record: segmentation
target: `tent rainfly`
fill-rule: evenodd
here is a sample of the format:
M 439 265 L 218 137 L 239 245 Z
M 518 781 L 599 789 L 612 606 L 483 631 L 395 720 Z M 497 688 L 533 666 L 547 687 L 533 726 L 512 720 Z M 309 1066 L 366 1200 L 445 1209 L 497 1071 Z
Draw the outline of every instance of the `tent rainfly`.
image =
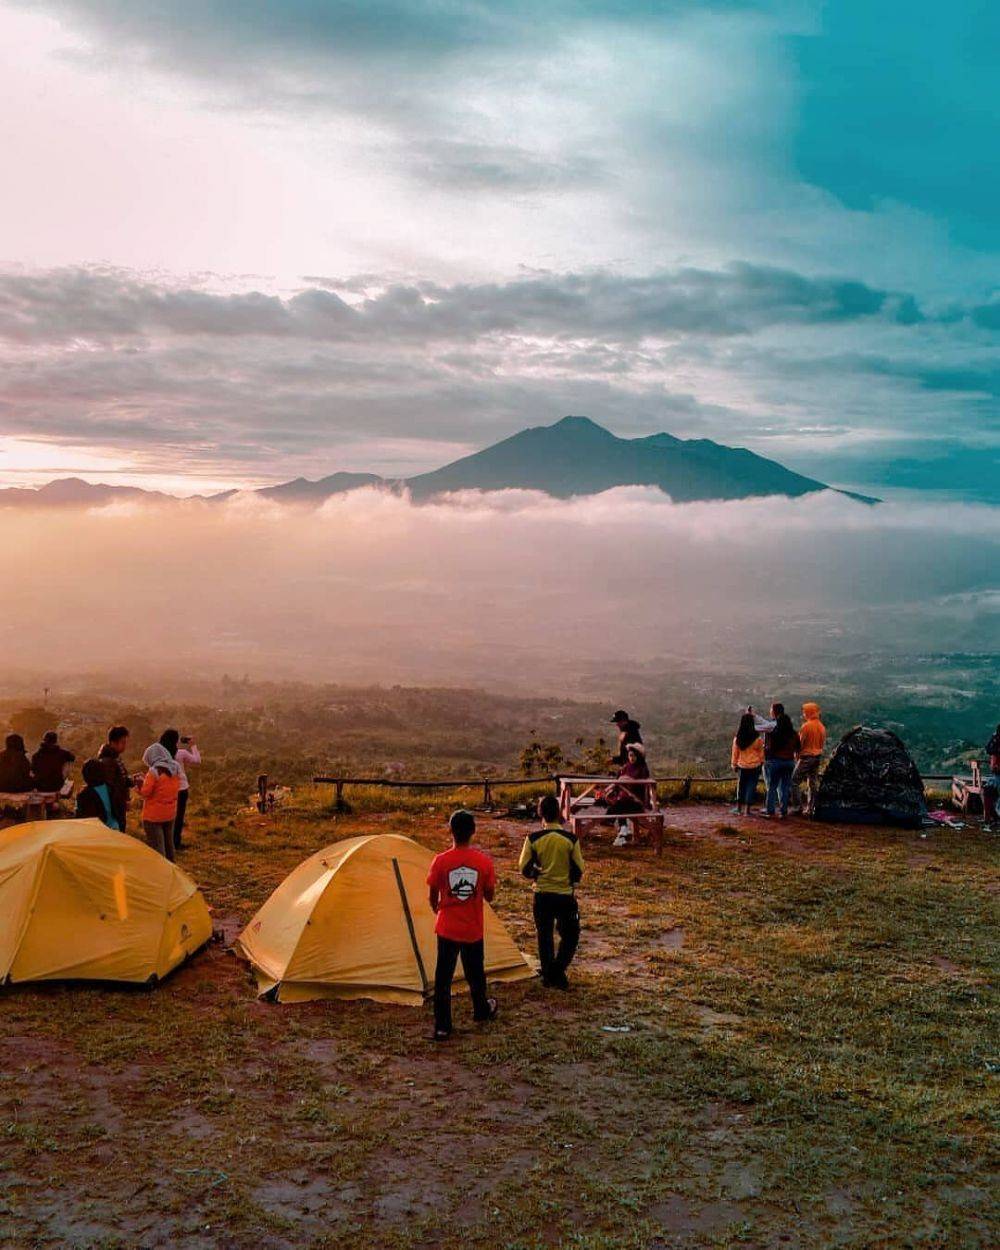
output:
M 235 949 L 253 966 L 261 995 L 287 1003 L 325 998 L 363 998 L 418 1006 L 432 988 L 436 962 L 435 918 L 429 904 L 426 878 L 433 853 L 403 835 L 382 834 L 347 839 L 322 850 L 298 866 L 272 894 L 239 937 Z M 490 907 L 484 906 L 486 975 L 495 980 L 514 981 L 534 976 L 534 972 Z
M 818 820 L 859 824 L 892 825 L 913 828 L 919 827 L 927 811 L 922 779 L 901 738 L 887 730 L 857 725 L 842 738 L 821 779 L 815 814 Z
M 107 829 L 99 820 L 68 819 L 25 823 L 0 831 L 0 984 L 58 979 L 145 983 L 161 979 L 209 940 L 213 930 L 206 902 L 193 881 L 179 868 L 133 837 Z

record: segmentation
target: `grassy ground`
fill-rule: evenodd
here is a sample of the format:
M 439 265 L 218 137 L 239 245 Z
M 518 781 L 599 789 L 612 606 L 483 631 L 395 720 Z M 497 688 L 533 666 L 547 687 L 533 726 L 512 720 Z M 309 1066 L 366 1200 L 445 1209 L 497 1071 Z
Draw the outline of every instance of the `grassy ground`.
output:
M 23 988 L 0 995 L 0 1246 L 363 1247 L 621 1247 L 722 1246 L 985 1247 L 997 1244 L 995 1111 L 1000 1053 L 996 1024 L 997 843 L 973 830 L 899 833 L 734 821 L 720 805 L 676 806 L 664 854 L 611 851 L 607 834 L 592 836 L 581 902 L 585 932 L 571 993 L 546 992 L 536 981 L 501 989 L 502 1019 L 477 1029 L 460 1001 L 453 1043 L 433 1048 L 425 1011 L 366 1003 L 275 1006 L 256 1002 L 248 973 L 221 945 L 209 948 L 154 993 L 56 987 Z M 439 847 L 450 796 L 409 801 L 394 815 L 376 814 L 365 796 L 351 817 L 332 817 L 326 792 L 306 791 L 275 817 L 198 811 L 186 863 L 231 934 L 303 856 L 340 837 L 389 828 Z M 531 947 L 530 898 L 514 867 L 524 825 L 484 818 L 480 835 L 501 869 L 498 909 L 526 950 Z

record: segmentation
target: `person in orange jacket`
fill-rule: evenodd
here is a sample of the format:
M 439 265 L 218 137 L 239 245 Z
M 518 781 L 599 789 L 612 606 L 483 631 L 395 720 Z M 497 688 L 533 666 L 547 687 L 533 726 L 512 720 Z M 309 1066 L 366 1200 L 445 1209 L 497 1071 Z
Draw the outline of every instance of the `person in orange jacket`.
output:
M 139 786 L 139 793 L 143 800 L 142 819 L 147 844 L 170 861 L 174 862 L 174 843 L 173 832 L 177 813 L 180 779 L 178 766 L 166 747 L 159 743 L 153 743 L 144 753 L 142 758 L 148 769 Z
M 803 722 L 799 730 L 799 737 L 801 745 L 792 779 L 792 805 L 799 811 L 810 816 L 814 814 L 818 792 L 821 762 L 826 739 L 826 730 L 820 718 L 820 706 L 814 702 L 807 702 L 802 705 Z M 807 800 L 803 803 L 803 786 L 807 793 Z
M 737 802 L 733 814 L 749 815 L 755 802 L 757 787 L 764 761 L 764 743 L 757 731 L 752 711 L 748 708 L 741 718 L 737 732 L 732 742 L 731 765 L 738 772 Z

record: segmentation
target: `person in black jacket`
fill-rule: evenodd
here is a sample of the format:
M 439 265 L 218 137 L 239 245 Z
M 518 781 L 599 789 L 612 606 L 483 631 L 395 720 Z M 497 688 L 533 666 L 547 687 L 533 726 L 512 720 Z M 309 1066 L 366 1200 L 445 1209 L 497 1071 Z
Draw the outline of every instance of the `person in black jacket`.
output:
M 58 734 L 53 730 L 44 734 L 41 744 L 31 759 L 35 788 L 42 792 L 58 792 L 64 784 L 66 766 L 75 761 L 75 755 L 58 744 Z
M 983 774 L 983 789 L 984 827 L 994 831 L 997 826 L 998 802 L 1000 798 L 1000 724 L 998 724 L 996 730 L 987 743 L 985 749 L 987 760 L 987 770 Z
M 85 762 L 82 769 L 82 776 L 87 785 L 77 795 L 76 818 L 95 818 L 101 820 L 107 827 L 117 831 L 120 827 L 113 810 L 112 800 L 107 781 L 105 768 L 101 760 L 92 758 Z
M 610 720 L 618 727 L 618 751 L 612 756 L 611 763 L 623 768 L 628 763 L 627 746 L 632 743 L 642 744 L 643 740 L 641 734 L 639 723 L 631 718 L 625 710 L 618 709 Z
M 123 757 L 128 747 L 129 739 L 129 729 L 118 724 L 109 730 L 106 743 L 101 747 L 98 757 L 105 771 L 105 777 L 111 798 L 113 812 L 121 831 L 126 832 L 127 814 L 133 782 L 123 761 Z
M 0 792 L 13 794 L 30 792 L 34 787 L 30 764 L 23 739 L 20 734 L 7 734 L 4 751 L 0 751 Z

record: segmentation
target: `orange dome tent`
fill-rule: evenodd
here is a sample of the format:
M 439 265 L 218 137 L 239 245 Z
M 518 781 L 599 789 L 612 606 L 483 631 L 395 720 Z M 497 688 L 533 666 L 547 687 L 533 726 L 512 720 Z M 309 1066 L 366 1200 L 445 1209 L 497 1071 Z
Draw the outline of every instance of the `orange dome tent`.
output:
M 78 979 L 142 983 L 162 978 L 211 938 L 212 926 L 207 906 L 195 883 L 179 868 L 134 838 L 109 829 L 97 819 L 30 822 L 0 831 L 0 984 L 57 979 Z
M 433 984 L 436 961 L 435 918 L 429 904 L 426 878 L 433 853 L 403 835 L 386 834 L 357 837 L 331 845 L 300 864 L 272 894 L 237 940 L 236 950 L 252 964 L 261 993 L 285 1002 L 327 998 L 363 998 L 414 1005 L 421 1003 Z M 489 979 L 511 981 L 532 977 L 534 972 L 488 904 L 485 908 L 485 966 Z

